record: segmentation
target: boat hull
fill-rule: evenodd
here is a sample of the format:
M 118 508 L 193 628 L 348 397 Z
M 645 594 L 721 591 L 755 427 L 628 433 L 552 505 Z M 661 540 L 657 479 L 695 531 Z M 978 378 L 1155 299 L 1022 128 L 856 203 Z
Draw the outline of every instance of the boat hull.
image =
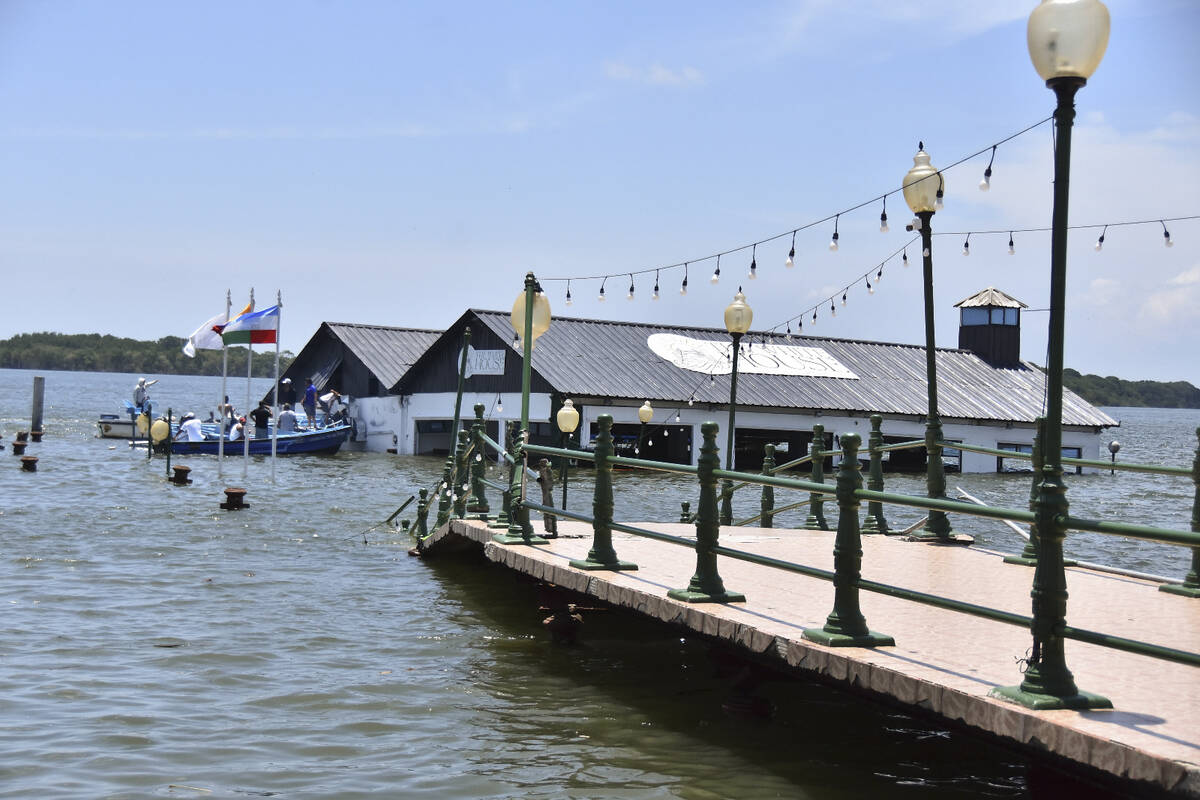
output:
M 103 414 L 97 422 L 99 438 L 109 438 L 130 439 L 134 438 L 134 423 L 132 419 L 119 417 L 115 415 Z
M 351 426 L 343 425 L 307 431 L 278 435 L 276 454 L 281 455 L 304 454 L 332 454 L 337 452 L 350 435 Z M 172 453 L 178 455 L 203 454 L 218 455 L 219 441 L 215 438 L 202 441 L 172 441 Z M 272 438 L 250 438 L 250 453 L 254 455 L 270 455 L 272 451 Z M 223 453 L 227 456 L 242 456 L 244 452 L 244 440 L 225 441 Z

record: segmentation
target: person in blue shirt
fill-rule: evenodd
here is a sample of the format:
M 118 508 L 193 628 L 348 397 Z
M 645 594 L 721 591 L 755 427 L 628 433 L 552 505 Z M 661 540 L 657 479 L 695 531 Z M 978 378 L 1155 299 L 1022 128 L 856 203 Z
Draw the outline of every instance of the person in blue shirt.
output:
M 310 378 L 309 380 L 304 395 L 302 404 L 308 419 L 308 423 L 309 427 L 315 427 L 316 421 L 316 402 L 317 390 Z

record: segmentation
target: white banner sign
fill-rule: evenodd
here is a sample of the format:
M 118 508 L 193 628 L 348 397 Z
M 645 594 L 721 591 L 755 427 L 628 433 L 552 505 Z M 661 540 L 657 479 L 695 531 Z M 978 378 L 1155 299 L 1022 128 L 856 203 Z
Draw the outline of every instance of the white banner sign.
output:
M 504 375 L 506 350 L 477 350 L 472 347 L 468 346 L 466 369 L 465 377 L 468 378 L 474 375 Z M 461 363 L 461 351 L 459 352 L 459 363 Z
M 819 347 L 767 344 L 756 344 L 751 348 L 742 343 L 739 354 L 739 374 L 746 373 L 791 376 L 837 378 L 857 380 L 858 376 L 825 350 Z M 732 342 L 701 340 L 674 334 L 651 334 L 646 342 L 652 352 L 682 369 L 705 374 L 729 374 L 732 370 L 730 355 Z

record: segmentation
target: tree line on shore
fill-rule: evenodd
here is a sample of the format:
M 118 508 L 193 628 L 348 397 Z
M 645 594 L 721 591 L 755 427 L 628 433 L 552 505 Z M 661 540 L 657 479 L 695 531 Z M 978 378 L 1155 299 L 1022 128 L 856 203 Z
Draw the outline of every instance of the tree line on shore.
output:
M 1200 408 L 1200 389 L 1186 381 L 1163 382 L 1151 381 L 1130 381 L 1111 376 L 1102 377 L 1094 374 L 1082 374 L 1068 367 L 1064 372 L 1064 386 L 1094 405 L 1171 408 Z
M 16 335 L 0 342 L 0 368 L 163 374 L 221 375 L 222 355 L 220 350 L 198 350 L 194 358 L 184 355 L 182 349 L 187 340 L 177 336 L 166 336 L 154 341 L 145 341 L 99 334 L 67 334 L 43 332 Z M 251 371 L 255 377 L 274 377 L 274 347 L 262 349 L 254 353 Z M 235 374 L 245 374 L 246 348 L 242 346 L 229 347 L 229 371 Z M 280 351 L 280 374 L 295 357 L 290 351 Z

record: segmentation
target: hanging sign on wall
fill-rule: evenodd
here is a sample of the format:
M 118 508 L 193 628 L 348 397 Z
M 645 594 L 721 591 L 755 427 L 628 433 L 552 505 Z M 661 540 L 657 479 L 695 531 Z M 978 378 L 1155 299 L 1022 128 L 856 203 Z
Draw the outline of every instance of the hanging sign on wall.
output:
M 504 375 L 506 350 L 477 350 L 472 347 L 468 346 L 465 378 L 469 378 L 475 375 Z M 459 351 L 459 361 L 455 363 L 461 363 L 461 351 Z
M 771 344 L 755 344 L 752 348 L 742 343 L 739 353 L 739 373 L 810 377 L 836 378 L 858 380 L 858 376 L 827 351 L 818 347 Z M 675 334 L 660 334 L 648 335 L 647 344 L 652 352 L 680 368 L 704 374 L 729 374 L 732 369 L 730 354 L 732 342 L 701 340 Z

